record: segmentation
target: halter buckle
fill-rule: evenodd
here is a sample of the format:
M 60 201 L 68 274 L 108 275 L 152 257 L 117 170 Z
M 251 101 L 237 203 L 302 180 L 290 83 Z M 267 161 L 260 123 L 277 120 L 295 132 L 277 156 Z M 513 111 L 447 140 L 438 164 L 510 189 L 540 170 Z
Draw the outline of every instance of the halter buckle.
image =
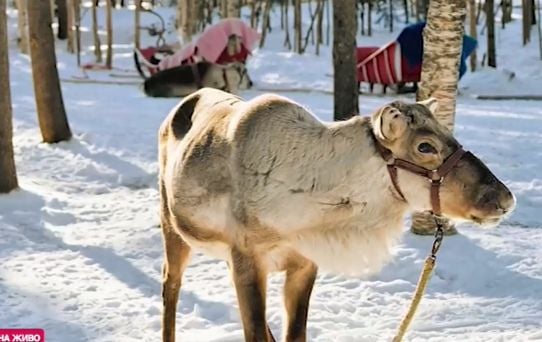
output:
M 430 180 L 434 183 L 442 183 L 444 178 L 440 175 L 438 170 L 436 169 L 434 170 L 432 170 L 431 173 Z

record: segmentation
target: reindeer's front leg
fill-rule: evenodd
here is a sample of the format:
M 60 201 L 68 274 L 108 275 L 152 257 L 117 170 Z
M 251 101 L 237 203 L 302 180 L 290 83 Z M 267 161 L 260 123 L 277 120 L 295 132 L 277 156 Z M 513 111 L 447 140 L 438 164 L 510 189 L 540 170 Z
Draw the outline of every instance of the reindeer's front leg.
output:
M 313 262 L 300 256 L 297 256 L 289 261 L 286 272 L 286 277 L 284 289 L 284 296 L 287 318 L 287 325 L 286 327 L 284 341 L 289 342 L 302 342 L 306 341 L 306 328 L 309 304 L 311 294 L 317 273 L 317 267 Z
M 271 331 L 267 327 L 265 315 L 266 303 L 265 305 L 266 291 L 266 272 L 259 264 L 257 256 L 252 251 L 240 250 L 233 246 L 231 254 L 231 268 L 238 299 L 239 305 L 244 331 L 245 341 L 250 342 L 270 342 L 274 341 Z

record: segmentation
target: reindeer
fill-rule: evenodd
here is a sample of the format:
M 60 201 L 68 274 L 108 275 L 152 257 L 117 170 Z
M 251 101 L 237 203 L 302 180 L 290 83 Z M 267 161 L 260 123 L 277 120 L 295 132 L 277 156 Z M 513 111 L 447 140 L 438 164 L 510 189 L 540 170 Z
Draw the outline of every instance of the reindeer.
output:
M 357 116 L 343 122 L 323 123 L 299 104 L 277 95 L 263 95 L 246 102 L 235 96 L 215 89 L 204 88 L 187 97 L 170 112 L 159 130 L 159 184 L 161 199 L 161 222 L 165 252 L 163 272 L 163 341 L 174 342 L 176 309 L 182 276 L 193 250 L 201 250 L 213 257 L 227 261 L 236 290 L 246 341 L 275 341 L 265 320 L 266 302 L 266 276 L 273 272 L 285 271 L 284 297 L 286 324 L 283 334 L 284 341 L 305 341 L 309 300 L 318 270 L 362 276 L 378 271 L 390 256 L 390 250 L 402 234 L 404 216 L 409 212 L 430 210 L 453 219 L 472 221 L 482 225 L 495 225 L 513 209 L 516 198 L 473 153 L 464 151 L 448 129 L 438 123 L 433 115 L 438 105 L 436 100 L 414 103 L 393 102 L 377 110 L 371 118 Z

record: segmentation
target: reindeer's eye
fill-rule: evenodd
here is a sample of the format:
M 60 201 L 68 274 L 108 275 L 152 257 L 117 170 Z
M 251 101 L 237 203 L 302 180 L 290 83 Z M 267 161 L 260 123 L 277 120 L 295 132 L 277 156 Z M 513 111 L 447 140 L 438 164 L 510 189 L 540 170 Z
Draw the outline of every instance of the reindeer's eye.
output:
M 437 154 L 437 151 L 435 147 L 430 144 L 426 142 L 425 142 L 418 144 L 418 150 L 420 153 L 427 154 Z

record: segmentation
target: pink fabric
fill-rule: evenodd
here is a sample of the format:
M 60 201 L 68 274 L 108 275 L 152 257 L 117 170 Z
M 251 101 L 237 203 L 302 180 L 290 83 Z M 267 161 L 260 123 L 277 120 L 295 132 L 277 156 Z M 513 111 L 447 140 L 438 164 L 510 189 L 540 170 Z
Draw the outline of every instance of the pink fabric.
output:
M 196 46 L 192 43 L 189 43 L 182 49 L 178 51 L 172 55 L 166 56 L 161 60 L 158 66 L 160 70 L 168 69 L 179 66 L 186 62 L 191 63 L 196 62 L 195 57 L 195 50 Z
M 255 43 L 259 38 L 259 33 L 246 24 L 241 19 L 235 18 L 227 18 L 212 26 L 205 30 L 196 42 L 199 56 L 210 62 L 216 62 L 226 47 L 230 35 L 236 35 L 241 38 L 241 41 L 245 48 L 251 51 Z
M 228 40 L 231 35 L 236 35 L 241 38 L 241 43 L 246 50 L 251 51 L 254 45 L 259 38 L 259 34 L 240 19 L 236 18 L 228 18 L 221 21 L 205 30 L 197 40 L 188 44 L 183 48 L 172 55 L 164 57 L 160 62 L 158 66 L 160 70 L 176 67 L 186 63 L 194 63 L 204 59 L 209 62 L 215 63 L 217 62 L 227 46 Z

